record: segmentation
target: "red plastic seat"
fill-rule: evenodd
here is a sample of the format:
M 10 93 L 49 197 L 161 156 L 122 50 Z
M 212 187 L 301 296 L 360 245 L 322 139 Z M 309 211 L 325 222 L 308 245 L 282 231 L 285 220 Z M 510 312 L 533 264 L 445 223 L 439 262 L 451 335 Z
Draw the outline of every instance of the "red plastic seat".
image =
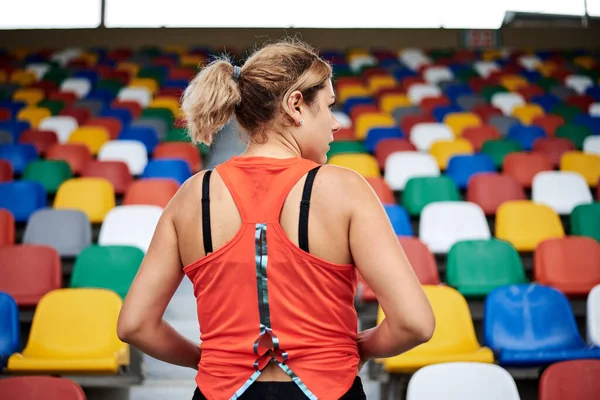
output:
M 539 384 L 539 400 L 562 400 L 566 399 L 581 400 L 597 400 L 600 392 L 600 360 L 573 360 L 560 362 L 552 364 L 542 373 Z
M 383 204 L 396 204 L 396 200 L 392 190 L 391 190 L 389 186 L 386 182 L 382 177 L 369 177 L 365 179 L 371 186 L 378 197 Z
M 8 109 L 4 108 L 0 108 L 0 122 L 8 121 L 12 118 L 11 111 Z
M 503 170 L 504 174 L 512 176 L 525 188 L 530 188 L 534 177 L 538 173 L 542 171 L 550 171 L 554 169 L 549 157 L 542 153 L 534 153 L 514 152 L 508 154 L 503 161 Z
M 540 86 L 533 84 L 531 84 L 526 86 L 518 88 L 515 92 L 522 96 L 526 102 L 530 102 L 532 98 L 536 96 L 540 96 L 544 95 L 544 91 Z
M 563 117 L 559 115 L 551 114 L 546 115 L 537 117 L 532 121 L 532 125 L 538 126 L 544 129 L 547 135 L 552 137 L 555 136 L 555 132 L 558 127 L 563 125 L 565 122 Z
M 54 131 L 44 130 L 25 130 L 19 138 L 19 142 L 25 144 L 33 144 L 39 154 L 45 154 L 52 145 L 58 143 L 58 139 L 56 134 Z
M 2 400 L 36 400 L 40 399 L 55 400 L 86 400 L 86 395 L 80 386 L 76 383 L 68 378 L 45 376 L 21 376 L 19 377 L 11 377 L 0 380 L 0 393 L 2 393 Z
M 58 91 L 50 94 L 48 97 L 49 100 L 56 100 L 64 102 L 66 108 L 67 107 L 68 107 L 74 102 L 78 99 L 76 94 L 72 92 L 58 92 Z
M 366 113 L 373 113 L 373 112 L 377 113 L 381 111 L 375 105 L 371 104 L 360 104 L 351 108 L 349 115 L 350 118 L 354 126 L 356 123 L 356 121 L 359 116 Z
M 15 223 L 14 218 L 11 212 L 6 209 L 0 208 L 0 246 L 9 246 L 14 245 L 15 241 Z
M 142 108 L 139 103 L 134 101 L 130 101 L 114 100 L 111 104 L 111 108 L 115 109 L 119 108 L 128 110 L 131 115 L 133 119 L 138 119 L 142 112 Z
M 496 115 L 503 115 L 502 111 L 496 107 L 488 104 L 479 104 L 473 108 L 471 112 L 479 116 L 484 123 L 488 122 L 490 118 Z
M 466 201 L 475 203 L 480 206 L 486 215 L 490 216 L 495 215 L 498 208 L 502 203 L 512 200 L 526 200 L 526 195 L 523 188 L 514 177 L 507 175 L 502 175 L 495 173 L 481 173 L 472 176 L 468 183 L 466 197 Z
M 421 123 L 430 122 L 432 123 L 437 122 L 434 117 L 430 115 L 417 114 L 415 115 L 408 115 L 403 118 L 400 125 L 402 131 L 405 135 L 407 139 L 410 139 L 410 133 L 412 129 L 416 124 Z
M 36 88 L 41 89 L 44 93 L 45 97 L 48 97 L 50 93 L 54 92 L 54 91 L 58 90 L 58 86 L 55 82 L 51 81 L 43 80 L 45 81 L 40 81 L 33 84 L 33 85 L 29 86 L 29 88 Z
M 410 87 L 411 86 L 415 84 L 424 84 L 426 83 L 421 77 L 417 76 L 410 76 L 402 79 L 400 86 L 403 92 L 407 93 Z
M 171 68 L 168 75 L 169 79 L 174 80 L 186 80 L 188 81 L 192 79 L 196 75 L 197 71 L 195 68 L 185 68 L 180 67 L 176 68 Z
M 573 95 L 566 98 L 565 103 L 571 105 L 578 107 L 583 113 L 588 113 L 589 108 L 591 104 L 595 102 L 595 100 L 592 96 L 586 95 Z
M 12 181 L 13 179 L 13 175 L 14 171 L 13 170 L 12 165 L 9 161 L 5 160 L 0 160 L 0 182 L 5 182 Z
M 0 284 L 0 291 L 6 292 L 13 297 L 19 306 L 36 306 L 42 296 L 52 290 L 61 288 L 62 282 L 61 261 L 58 253 L 53 247 L 38 245 L 17 245 L 0 247 Z
M 83 108 L 79 108 L 71 106 L 61 110 L 59 115 L 64 116 L 71 116 L 77 120 L 79 126 L 84 125 L 86 121 L 90 118 L 91 115 L 89 110 Z
M 541 153 L 547 156 L 553 166 L 557 166 L 560 164 L 560 160 L 565 152 L 575 150 L 575 147 L 572 141 L 566 138 L 561 138 L 551 137 L 549 138 L 540 138 L 535 141 L 532 149 L 533 153 Z
M 446 106 L 450 106 L 450 100 L 444 96 L 438 97 L 428 97 L 423 99 L 420 104 L 421 109 L 427 113 L 432 113 L 433 109 L 437 107 Z
M 153 150 L 153 159 L 181 159 L 187 162 L 190 168 L 193 173 L 199 171 L 202 167 L 202 161 L 198 148 L 189 143 L 183 142 L 162 142 Z
M 164 208 L 179 189 L 179 184 L 175 181 L 171 179 L 155 178 L 151 178 L 149 179 L 143 179 L 134 181 L 127 190 L 123 199 L 123 205 L 156 205 Z
M 355 141 L 356 137 L 352 128 L 350 127 L 345 127 L 347 128 L 342 128 L 338 131 L 333 134 L 334 136 L 334 141 Z
M 106 128 L 109 133 L 110 140 L 117 140 L 122 129 L 122 125 L 121 121 L 117 118 L 111 117 L 95 117 L 90 119 L 86 121 L 85 126 L 93 126 L 102 127 Z
M 586 296 L 595 285 L 600 284 L 600 244 L 592 238 L 581 236 L 570 236 L 563 238 L 546 240 L 539 244 L 534 253 L 534 273 L 535 279 L 538 283 L 552 286 L 567 295 L 575 295 Z
M 417 151 L 414 145 L 406 139 L 388 138 L 379 141 L 376 146 L 375 151 L 375 156 L 381 169 L 384 169 L 387 157 L 391 154 L 395 152 L 406 151 Z
M 112 184 L 116 194 L 124 194 L 127 190 L 133 181 L 133 178 L 126 163 L 119 161 L 103 161 L 91 160 L 82 171 L 81 176 L 84 177 L 98 177 L 107 179 Z
M 469 141 L 472 144 L 475 151 L 478 152 L 480 151 L 482 146 L 485 141 L 499 139 L 500 135 L 496 128 L 492 126 L 485 125 L 481 126 L 473 127 L 468 127 L 463 130 L 462 137 Z
M 88 163 L 92 161 L 92 155 L 89 149 L 86 145 L 69 143 L 71 144 L 56 144 L 49 148 L 45 157 L 50 160 L 63 160 L 67 162 L 74 174 L 81 174 L 86 167 Z
M 182 96 L 185 89 L 172 87 L 168 87 L 166 88 L 159 88 L 158 92 L 156 93 L 155 97 L 172 97 L 176 99 L 181 99 Z

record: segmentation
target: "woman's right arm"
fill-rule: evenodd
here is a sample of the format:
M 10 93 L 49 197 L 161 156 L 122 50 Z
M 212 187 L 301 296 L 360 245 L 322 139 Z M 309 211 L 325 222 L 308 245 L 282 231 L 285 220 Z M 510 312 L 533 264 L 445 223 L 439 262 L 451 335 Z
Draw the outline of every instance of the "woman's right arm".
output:
M 383 206 L 368 182 L 361 176 L 352 172 L 346 172 L 348 179 L 349 198 L 352 202 L 349 232 L 349 244 L 354 262 L 365 281 L 373 291 L 385 315 L 383 322 L 376 327 L 360 332 L 358 336 L 358 342 L 361 359 L 366 360 L 373 358 L 386 358 L 400 354 L 428 341 L 433 334 L 435 326 L 434 314 L 425 293 L 412 268 L 398 240 Z

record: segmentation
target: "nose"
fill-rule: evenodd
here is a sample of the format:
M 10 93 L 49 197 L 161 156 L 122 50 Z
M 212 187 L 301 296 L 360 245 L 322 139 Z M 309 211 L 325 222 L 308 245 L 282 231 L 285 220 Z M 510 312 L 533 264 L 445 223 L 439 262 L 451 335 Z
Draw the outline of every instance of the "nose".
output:
M 333 116 L 333 119 L 332 130 L 334 133 L 340 130 L 341 129 L 341 125 L 335 116 Z

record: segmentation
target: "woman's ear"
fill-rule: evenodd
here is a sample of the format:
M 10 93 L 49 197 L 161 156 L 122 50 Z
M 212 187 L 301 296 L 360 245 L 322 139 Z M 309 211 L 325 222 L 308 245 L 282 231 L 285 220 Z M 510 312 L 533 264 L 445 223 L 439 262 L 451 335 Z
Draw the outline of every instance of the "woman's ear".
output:
M 304 105 L 303 96 L 300 91 L 295 91 L 290 94 L 287 100 L 286 108 L 286 112 L 296 125 L 298 125 L 302 119 L 302 106 Z

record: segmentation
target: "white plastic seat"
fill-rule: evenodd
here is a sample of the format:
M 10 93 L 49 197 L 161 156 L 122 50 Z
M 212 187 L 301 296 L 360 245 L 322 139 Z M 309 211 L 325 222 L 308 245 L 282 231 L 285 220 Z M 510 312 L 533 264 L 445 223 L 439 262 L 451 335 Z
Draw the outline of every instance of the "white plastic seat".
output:
M 408 90 L 408 96 L 412 104 L 418 105 L 424 98 L 431 97 L 438 97 L 442 95 L 442 92 L 440 88 L 434 85 L 428 84 L 421 84 L 417 83 L 410 86 Z
M 98 243 L 100 245 L 118 245 L 135 246 L 146 252 L 149 246 L 158 222 L 163 210 L 163 207 L 148 205 L 127 205 L 125 206 L 118 206 L 112 209 L 107 213 L 100 229 Z
M 78 124 L 77 120 L 73 117 L 69 116 L 52 116 L 42 120 L 38 128 L 41 130 L 47 130 L 52 131 L 56 133 L 58 142 L 62 144 L 67 143 L 73 131 L 78 128 Z
M 366 55 L 364 56 L 356 57 L 351 60 L 349 64 L 350 67 L 352 71 L 356 73 L 360 72 L 362 68 L 369 66 L 376 66 L 377 64 L 377 59 L 372 56 Z
M 339 111 L 334 111 L 333 113 L 335 117 L 340 124 L 342 128 L 348 128 L 352 127 L 352 122 L 348 115 L 343 112 Z
M 439 399 L 450 400 L 520 400 L 520 396 L 515 382 L 510 373 L 500 366 L 493 364 L 474 362 L 451 362 L 431 365 L 419 369 L 411 378 L 407 388 L 407 400 L 435 400 Z
M 79 98 L 83 98 L 87 96 L 91 90 L 92 86 L 90 81 L 85 78 L 67 78 L 61 83 L 60 88 L 60 92 L 71 92 L 75 94 Z
M 589 136 L 587 137 L 586 137 L 583 143 L 583 150 L 585 153 L 589 153 L 596 154 L 600 155 L 600 136 Z
M 148 162 L 147 149 L 142 142 L 131 140 L 113 140 L 105 143 L 101 148 L 98 154 L 98 161 L 122 161 L 127 164 L 130 172 L 134 176 L 142 174 Z
M 591 192 L 583 176 L 575 172 L 561 171 L 544 171 L 536 174 L 532 183 L 532 201 L 544 204 L 552 208 L 560 215 L 569 215 L 577 205 L 591 203 L 593 200 Z
M 597 284 L 589 293 L 587 299 L 587 342 L 596 346 L 600 346 L 600 284 Z
M 440 140 L 452 140 L 454 137 L 452 130 L 446 125 L 442 123 L 418 123 L 411 129 L 410 136 L 410 141 L 420 151 L 428 151 L 434 142 Z
M 473 67 L 479 75 L 483 78 L 487 78 L 492 72 L 497 71 L 499 70 L 499 66 L 494 62 L 490 61 L 479 61 L 474 63 Z
M 502 92 L 501 93 L 497 93 L 492 96 L 491 103 L 494 106 L 500 109 L 503 113 L 503 114 L 508 116 L 512 115 L 512 112 L 515 107 L 521 105 L 525 105 L 526 103 L 522 96 L 518 93 Z
M 150 90 L 146 88 L 142 87 L 123 87 L 117 95 L 118 100 L 127 101 L 134 101 L 138 103 L 142 108 L 146 108 L 152 100 L 152 94 Z
M 589 111 L 588 111 L 590 116 L 600 116 L 600 102 L 595 102 L 597 103 L 592 103 L 589 107 Z
M 537 66 L 541 63 L 541 60 L 535 55 L 523 55 L 519 57 L 518 62 L 522 67 L 526 69 L 531 71 L 535 70 Z
M 78 48 L 66 48 L 62 50 L 54 53 L 50 56 L 50 60 L 58 62 L 61 66 L 65 66 L 68 62 L 80 56 L 83 52 L 83 50 Z
M 28 71 L 32 71 L 36 76 L 37 81 L 41 80 L 45 73 L 50 69 L 50 65 L 46 63 L 31 63 L 33 64 L 28 64 L 25 69 Z
M 385 165 L 385 170 L 384 179 L 393 191 L 399 191 L 403 190 L 408 180 L 414 177 L 435 176 L 439 176 L 440 172 L 438 164 L 434 157 L 427 153 L 411 152 L 394 152 L 387 157 Z
M 564 83 L 566 87 L 571 88 L 579 94 L 584 94 L 587 88 L 592 87 L 594 84 L 593 80 L 589 77 L 584 75 L 571 74 L 573 75 L 568 75 L 565 79 Z
M 442 66 L 431 66 L 426 69 L 423 74 L 424 80 L 429 83 L 437 84 L 443 81 L 451 81 L 454 77 L 453 73 L 448 67 Z
M 410 69 L 414 71 L 418 71 L 421 66 L 426 65 L 432 63 L 428 56 L 425 55 L 422 50 L 418 49 L 411 48 L 407 48 L 400 51 L 399 59 Z
M 484 213 L 480 206 L 474 203 L 461 201 L 445 201 L 429 203 L 425 206 L 421 213 L 419 227 L 419 237 L 429 248 L 433 253 L 440 254 L 444 254 L 448 253 L 453 245 L 457 242 L 465 240 L 487 240 L 491 238 L 490 230 Z

